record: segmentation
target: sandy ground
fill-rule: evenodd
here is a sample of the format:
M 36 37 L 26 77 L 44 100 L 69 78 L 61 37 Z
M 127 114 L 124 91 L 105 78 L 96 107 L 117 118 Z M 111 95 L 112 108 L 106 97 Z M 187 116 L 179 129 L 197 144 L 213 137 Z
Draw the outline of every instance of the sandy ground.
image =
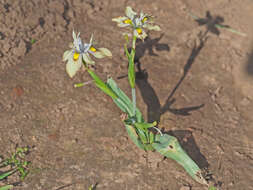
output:
M 138 10 L 153 14 L 163 31 L 149 33 L 149 38 L 142 42 L 137 43 L 137 62 L 142 71 L 137 74 L 137 103 L 148 121 L 159 120 L 159 127 L 177 137 L 184 148 L 200 167 L 209 171 L 215 183 L 223 190 L 253 190 L 253 89 L 252 85 L 253 77 L 253 2 L 249 0 L 240 1 L 224 0 L 201 1 L 193 0 L 179 0 L 175 1 L 161 0 L 156 1 L 142 0 L 133 1 L 127 0 L 47 0 L 0 0 L 0 155 L 5 156 L 14 151 L 16 146 L 28 146 L 32 149 L 27 158 L 32 162 L 30 175 L 15 189 L 44 190 L 55 190 L 64 189 L 83 190 L 92 184 L 98 183 L 97 189 L 126 190 L 130 189 L 147 190 L 201 190 L 206 188 L 192 180 L 179 165 L 154 153 L 147 153 L 140 150 L 131 142 L 120 120 L 120 111 L 109 98 L 92 85 L 76 89 L 72 87 L 74 83 L 91 80 L 85 71 L 80 71 L 74 79 L 70 79 L 65 72 L 65 65 L 62 61 L 62 55 L 72 40 L 72 30 L 80 31 L 82 38 L 88 41 L 92 32 L 99 47 L 106 47 L 112 51 L 113 59 L 97 60 L 96 71 L 104 80 L 108 75 L 112 76 L 126 93 L 130 95 L 127 78 L 122 78 L 127 72 L 127 64 L 123 49 L 124 39 L 116 25 L 110 19 L 124 14 L 124 9 L 128 5 Z M 215 28 L 214 23 L 224 24 L 247 35 L 242 36 L 223 29 Z M 12 183 L 18 181 L 18 175 L 13 175 L 0 184 Z M 201 18 L 198 23 L 192 18 L 191 13 Z M 33 38 L 36 43 L 30 43 Z

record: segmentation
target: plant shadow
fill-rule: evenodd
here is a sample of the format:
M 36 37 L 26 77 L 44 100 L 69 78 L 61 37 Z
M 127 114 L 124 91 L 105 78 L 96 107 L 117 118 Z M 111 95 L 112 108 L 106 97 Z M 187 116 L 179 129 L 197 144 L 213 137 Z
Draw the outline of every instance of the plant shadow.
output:
M 182 83 L 199 53 L 204 46 L 205 43 L 207 39 L 206 36 L 199 36 L 200 43 L 196 46 L 196 42 L 189 57 L 184 67 L 184 72 L 180 79 L 171 92 L 168 97 L 164 105 L 161 105 L 161 104 L 155 91 L 148 81 L 148 72 L 144 69 L 141 68 L 141 63 L 139 62 L 136 63 L 137 68 L 136 77 L 136 84 L 138 87 L 141 93 L 143 100 L 147 106 L 148 120 L 148 122 L 152 122 L 155 121 L 159 122 L 162 115 L 168 111 L 176 115 L 179 115 L 186 116 L 190 115 L 192 110 L 193 111 L 199 109 L 205 105 L 203 104 L 202 104 L 195 106 L 181 108 L 177 109 L 175 108 L 171 108 L 172 104 L 177 100 L 172 96 L 174 95 L 176 91 Z
M 144 56 L 147 51 L 149 55 L 153 56 L 157 56 L 159 55 L 154 52 L 154 48 L 157 51 L 170 51 L 170 46 L 169 48 L 168 44 L 163 43 L 159 43 L 159 41 L 163 38 L 164 34 L 161 34 L 160 37 L 152 39 L 150 37 L 148 31 L 148 35 L 144 41 L 137 39 L 136 44 L 136 51 L 134 61 L 136 65 L 142 64 L 140 63 L 140 59 Z M 131 48 L 128 48 L 128 51 L 131 52 Z
M 211 11 L 206 11 L 206 17 L 204 18 L 195 18 L 195 21 L 199 24 L 197 25 L 201 26 L 205 25 L 206 27 L 206 31 L 204 35 L 205 35 L 210 32 L 211 33 L 215 34 L 215 35 L 219 36 L 220 33 L 219 28 L 230 28 L 230 26 L 222 24 L 223 22 L 224 24 L 224 18 L 220 16 L 212 16 L 210 12 Z
M 246 68 L 246 70 L 249 75 L 253 75 L 253 48 L 250 54 L 249 54 L 247 63 Z
M 203 104 L 188 107 L 176 108 L 172 107 L 176 100 L 173 96 L 184 80 L 191 68 L 196 58 L 204 46 L 207 39 L 206 33 L 203 35 L 200 33 L 198 37 L 199 44 L 195 43 L 190 55 L 184 67 L 184 72 L 183 74 L 177 83 L 168 96 L 164 105 L 161 105 L 160 101 L 154 89 L 151 85 L 148 80 L 148 72 L 144 69 L 141 68 L 141 64 L 138 58 L 136 64 L 137 69 L 136 76 L 136 84 L 139 89 L 144 102 L 147 106 L 147 116 L 148 122 L 156 121 L 159 123 L 162 115 L 168 111 L 176 115 L 187 116 L 191 115 L 191 112 L 201 108 L 205 105 Z M 209 165 L 205 157 L 201 153 L 195 141 L 191 131 L 187 130 L 177 130 L 175 131 L 169 131 L 165 132 L 178 138 L 179 142 L 193 160 L 198 164 L 201 169 L 209 167 Z

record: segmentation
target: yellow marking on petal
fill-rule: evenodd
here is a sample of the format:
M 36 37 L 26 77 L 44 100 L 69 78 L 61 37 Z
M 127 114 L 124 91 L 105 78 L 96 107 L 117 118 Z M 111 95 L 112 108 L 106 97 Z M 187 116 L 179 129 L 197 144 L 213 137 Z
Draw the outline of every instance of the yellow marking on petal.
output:
M 92 45 L 90 48 L 90 51 L 95 52 L 97 51 Z
M 132 21 L 129 19 L 122 21 L 126 24 L 132 24 Z
M 74 61 L 78 60 L 80 54 L 76 52 L 75 52 L 73 56 L 73 59 Z
M 143 34 L 142 33 L 142 29 L 141 28 L 137 28 L 136 30 L 139 35 Z
M 144 17 L 142 20 L 143 23 L 148 20 L 148 17 Z

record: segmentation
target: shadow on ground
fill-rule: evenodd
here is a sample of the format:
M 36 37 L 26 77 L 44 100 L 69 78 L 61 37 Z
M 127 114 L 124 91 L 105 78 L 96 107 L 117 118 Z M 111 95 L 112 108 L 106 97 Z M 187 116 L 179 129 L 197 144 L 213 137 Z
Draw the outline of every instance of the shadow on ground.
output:
M 246 67 L 246 71 L 249 75 L 253 76 L 253 48 L 251 52 L 249 55 Z
M 204 35 L 205 37 L 207 34 L 208 33 L 212 33 L 218 36 L 219 36 L 220 33 L 219 28 L 230 28 L 230 26 L 222 24 L 224 22 L 224 18 L 220 16 L 212 16 L 210 12 L 211 11 L 206 11 L 206 17 L 204 18 L 196 18 L 198 17 L 194 16 L 196 22 L 197 22 L 199 26 L 201 26 L 205 25 L 206 27 L 206 31 Z
M 148 122 L 156 121 L 159 123 L 161 116 L 168 111 L 176 115 L 186 116 L 190 115 L 192 111 L 198 110 L 204 106 L 204 104 L 196 105 L 188 107 L 184 107 L 177 109 L 172 107 L 173 103 L 177 100 L 173 96 L 184 80 L 191 68 L 195 60 L 204 46 L 207 39 L 206 35 L 207 33 L 198 36 L 199 44 L 195 44 L 187 61 L 184 67 L 184 72 L 183 74 L 173 89 L 170 93 L 164 105 L 161 105 L 160 101 L 154 89 L 151 85 L 148 80 L 148 72 L 144 69 L 141 68 L 140 56 L 143 56 L 146 49 L 147 42 L 138 45 L 136 49 L 143 48 L 143 50 L 137 50 L 143 53 L 138 55 L 135 61 L 137 67 L 136 78 L 136 84 L 140 90 L 142 97 L 144 101 L 147 106 L 147 114 Z M 184 149 L 193 160 L 198 164 L 201 169 L 207 168 L 209 165 L 205 157 L 201 153 L 195 141 L 191 131 L 187 130 L 177 130 L 175 131 L 170 131 L 164 132 L 176 137 Z M 149 39 L 150 42 L 155 41 L 154 45 L 159 41 L 161 36 L 158 41 L 157 39 L 153 40 Z M 152 46 L 150 51 L 153 56 L 152 50 Z M 165 50 L 169 51 L 169 47 Z

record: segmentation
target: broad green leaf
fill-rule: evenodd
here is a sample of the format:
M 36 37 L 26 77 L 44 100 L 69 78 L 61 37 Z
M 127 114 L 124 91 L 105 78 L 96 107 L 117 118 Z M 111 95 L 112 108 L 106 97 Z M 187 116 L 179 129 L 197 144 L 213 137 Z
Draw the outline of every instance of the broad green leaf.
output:
M 117 99 L 118 98 L 116 94 L 111 90 L 111 88 L 106 85 L 94 72 L 88 69 L 88 72 L 94 80 L 97 87 L 101 89 L 102 91 L 108 95 L 113 99 Z
M 0 190 L 8 190 L 13 188 L 15 186 L 11 185 L 8 185 L 0 187 Z
M 178 141 L 175 137 L 165 134 L 162 137 L 159 133 L 159 135 L 156 135 L 156 142 L 151 145 L 160 153 L 164 156 L 165 156 L 174 160 L 182 166 L 187 171 L 190 176 L 198 182 L 202 184 L 207 184 L 206 180 L 204 178 L 201 173 L 201 169 L 198 166 L 187 154 L 181 147 Z

